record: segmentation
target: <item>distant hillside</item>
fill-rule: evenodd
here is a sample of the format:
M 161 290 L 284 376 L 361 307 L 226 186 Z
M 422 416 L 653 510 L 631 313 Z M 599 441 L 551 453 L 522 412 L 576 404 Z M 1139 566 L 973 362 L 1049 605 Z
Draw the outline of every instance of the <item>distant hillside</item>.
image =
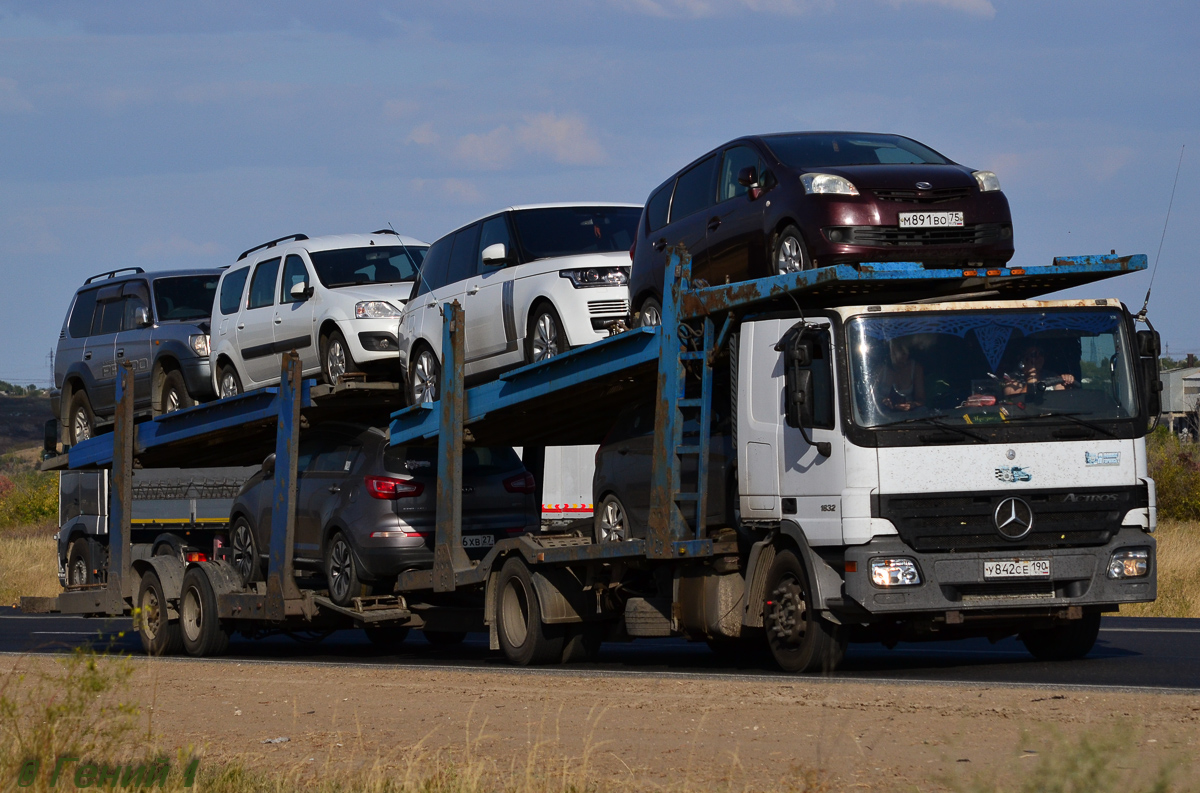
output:
M 0 453 L 34 446 L 41 447 L 45 422 L 53 417 L 48 396 L 0 396 Z

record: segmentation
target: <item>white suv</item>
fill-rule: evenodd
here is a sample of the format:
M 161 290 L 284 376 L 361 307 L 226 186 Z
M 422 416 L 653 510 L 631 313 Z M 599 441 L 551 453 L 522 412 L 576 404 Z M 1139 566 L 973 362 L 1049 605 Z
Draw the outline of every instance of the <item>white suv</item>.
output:
M 244 252 L 220 277 L 211 325 L 211 365 L 217 394 L 222 398 L 279 382 L 281 353 L 294 349 L 300 354 L 305 376 L 319 374 L 325 382 L 335 383 L 342 374 L 363 371 L 392 380 L 399 376 L 394 363 L 398 347 L 395 329 L 403 305 L 412 293 L 415 279 L 428 247 L 427 243 L 386 230 L 372 233 L 309 238 L 301 234 L 277 239 Z
M 402 313 L 399 330 L 400 361 L 405 368 L 411 403 L 435 401 L 439 395 L 442 330 L 441 304 L 458 301 L 465 311 L 465 376 L 477 381 L 515 367 L 545 359 L 607 336 L 612 323 L 628 319 L 630 253 L 642 207 L 635 204 L 545 204 L 509 208 L 470 224 L 438 240 L 429 248 L 417 291 Z

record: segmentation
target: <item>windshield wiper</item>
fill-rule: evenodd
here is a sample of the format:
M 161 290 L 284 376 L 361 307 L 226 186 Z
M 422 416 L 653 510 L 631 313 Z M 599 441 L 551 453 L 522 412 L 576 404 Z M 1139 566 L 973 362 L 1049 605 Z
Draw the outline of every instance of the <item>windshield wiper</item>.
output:
M 1060 417 L 1065 418 L 1074 423 L 1110 437 L 1114 439 L 1121 439 L 1119 435 L 1098 424 L 1078 417 L 1079 414 L 1074 412 L 1046 412 L 1034 415 L 1024 415 L 1007 418 L 1008 422 L 1029 420 L 1041 418 Z
M 905 424 L 925 423 L 942 430 L 952 431 L 973 439 L 979 442 L 988 443 L 987 438 L 964 428 L 943 422 L 936 416 L 924 416 L 905 419 L 879 426 L 882 429 L 892 427 L 896 425 Z

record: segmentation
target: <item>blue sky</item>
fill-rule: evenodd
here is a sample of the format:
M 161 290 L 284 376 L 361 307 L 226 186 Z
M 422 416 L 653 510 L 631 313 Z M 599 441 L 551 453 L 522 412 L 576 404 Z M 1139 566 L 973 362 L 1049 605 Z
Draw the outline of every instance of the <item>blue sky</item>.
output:
M 1042 265 L 1058 254 L 1156 252 L 1181 144 L 1187 148 L 1150 313 L 1173 353 L 1200 350 L 1196 230 L 1200 205 L 1200 3 L 1010 2 L 1003 0 L 513 0 L 506 2 L 104 2 L 88 0 L 0 0 L 0 270 L 4 275 L 0 379 L 42 382 L 70 295 L 86 276 L 124 265 L 158 269 L 229 264 L 241 250 L 282 234 L 369 231 L 387 225 L 430 241 L 471 218 L 512 203 L 553 200 L 643 200 L 654 185 L 704 150 L 740 134 L 798 129 L 854 129 L 907 134 L 972 167 L 995 169 L 1013 208 L 1018 263 Z M 1133 276 L 1088 291 L 1140 305 L 1149 277 Z

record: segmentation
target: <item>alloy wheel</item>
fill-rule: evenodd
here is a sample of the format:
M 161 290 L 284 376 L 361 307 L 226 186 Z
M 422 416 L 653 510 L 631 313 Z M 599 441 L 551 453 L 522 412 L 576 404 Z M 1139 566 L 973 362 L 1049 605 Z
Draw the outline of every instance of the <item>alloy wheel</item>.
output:
M 776 261 L 777 272 L 783 274 L 802 271 L 806 267 L 804 252 L 799 240 L 789 234 L 781 240 Z
M 243 522 L 239 522 L 235 527 L 231 541 L 233 556 L 233 563 L 243 582 L 247 583 L 251 581 L 254 566 L 257 562 L 250 527 Z
M 413 390 L 415 401 L 419 403 L 430 403 L 437 400 L 437 383 L 436 362 L 431 351 L 422 350 L 417 359 L 413 376 Z
M 602 506 L 598 531 L 598 542 L 617 542 L 624 541 L 627 537 L 627 526 L 626 517 L 620 503 L 614 500 L 608 500 Z
M 350 549 L 344 541 L 339 539 L 334 544 L 331 550 L 331 562 L 329 568 L 330 579 L 328 583 L 331 594 L 338 601 L 344 600 L 349 591 L 351 567 Z
M 92 436 L 91 426 L 86 409 L 82 407 L 77 408 L 73 416 L 72 424 L 75 441 L 78 442 L 90 439 Z
M 334 337 L 329 340 L 327 344 L 326 359 L 326 373 L 331 383 L 336 383 L 338 379 L 346 373 L 346 352 L 339 338 Z
M 232 372 L 227 371 L 221 376 L 220 387 L 220 398 L 226 398 L 239 395 L 237 379 Z
M 556 356 L 559 352 L 558 338 L 559 334 L 557 324 L 553 316 L 547 312 L 540 315 L 535 323 L 533 340 L 532 344 L 533 358 L 535 362 L 542 361 Z
M 653 327 L 661 325 L 662 321 L 661 313 L 656 305 L 647 305 L 641 310 L 640 319 L 640 323 L 642 327 Z
M 169 413 L 179 410 L 181 405 L 180 394 L 172 387 L 167 393 L 164 403 L 164 413 Z

